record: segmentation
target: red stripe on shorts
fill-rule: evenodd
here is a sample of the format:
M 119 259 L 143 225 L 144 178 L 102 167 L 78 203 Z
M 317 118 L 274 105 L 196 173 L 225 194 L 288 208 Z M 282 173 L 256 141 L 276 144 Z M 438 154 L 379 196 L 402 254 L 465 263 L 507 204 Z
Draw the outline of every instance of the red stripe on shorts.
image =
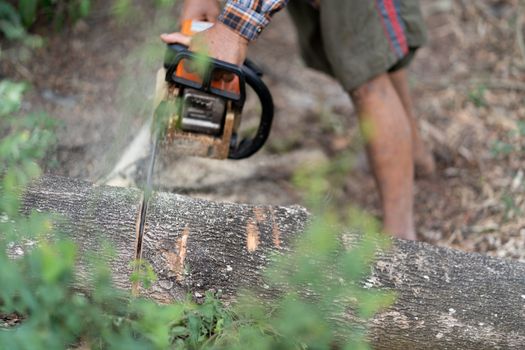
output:
M 394 29 L 395 34 L 398 42 L 403 51 L 403 54 L 407 54 L 409 50 L 404 30 L 400 22 L 399 15 L 393 2 L 393 0 L 384 0 L 384 4 L 387 11 L 391 23 Z
M 376 9 L 380 18 L 381 23 L 383 27 L 386 38 L 387 37 L 391 49 L 395 54 L 396 52 L 396 50 L 393 42 L 392 41 L 388 31 L 388 29 L 383 16 L 382 13 L 379 1 L 381 0 L 375 0 L 375 3 Z

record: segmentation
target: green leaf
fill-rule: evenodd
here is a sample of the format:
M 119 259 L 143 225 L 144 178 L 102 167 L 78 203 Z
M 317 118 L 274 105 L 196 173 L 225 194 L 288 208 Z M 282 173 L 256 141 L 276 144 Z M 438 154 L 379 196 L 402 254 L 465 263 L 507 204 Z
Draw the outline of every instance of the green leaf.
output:
M 505 156 L 507 156 L 511 154 L 515 151 L 515 149 L 513 145 L 506 142 L 500 141 L 499 140 L 495 142 L 494 143 L 491 148 L 491 152 L 494 157 Z
M 176 0 L 156 0 L 156 2 L 157 6 L 164 7 L 171 7 L 175 5 L 176 4 Z
M 90 12 L 91 8 L 91 0 L 81 0 L 79 4 L 79 14 L 81 18 L 88 16 Z
M 370 291 L 362 294 L 360 302 L 359 313 L 360 317 L 365 320 L 370 318 L 379 311 L 390 306 L 394 303 L 395 299 L 395 293 L 384 293 L 376 291 Z
M 28 27 L 32 25 L 36 19 L 38 0 L 19 0 L 19 4 L 18 6 L 22 21 L 25 26 Z
M 133 271 L 130 277 L 130 281 L 133 283 L 140 283 L 141 286 L 146 289 L 149 289 L 157 279 L 157 277 L 151 264 L 145 260 L 134 260 L 131 264 Z
M 487 100 L 486 102 L 485 94 L 487 90 L 486 86 L 482 85 L 478 85 L 475 89 L 471 90 L 468 96 L 470 100 L 475 106 L 479 108 L 488 106 L 487 105 Z
M 120 21 L 124 21 L 125 19 L 129 17 L 132 12 L 132 1 L 130 0 L 115 0 L 113 3 L 112 12 L 115 17 Z
M 0 2 L 0 19 L 5 19 L 14 24 L 21 24 L 20 19 L 20 17 L 18 11 L 9 3 L 5 1 L 1 1 L 3 2 Z
M 523 137 L 525 136 L 525 121 L 521 120 L 517 122 L 517 126 L 518 130 L 520 136 Z
M 23 83 L 15 83 L 8 80 L 2 80 L 0 83 L 0 117 L 4 117 L 12 113 L 17 112 L 20 107 L 21 102 L 23 94 L 26 89 L 26 85 Z
M 8 20 L 0 20 L 0 32 L 3 33 L 8 40 L 19 40 L 25 38 L 27 33 L 26 32 L 24 28 L 19 24 L 7 21 Z

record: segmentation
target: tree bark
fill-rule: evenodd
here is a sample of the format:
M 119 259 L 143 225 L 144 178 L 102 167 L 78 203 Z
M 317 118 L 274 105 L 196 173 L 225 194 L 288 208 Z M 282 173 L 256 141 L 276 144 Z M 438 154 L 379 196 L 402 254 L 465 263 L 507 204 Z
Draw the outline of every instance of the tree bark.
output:
M 392 290 L 397 293 L 397 300 L 393 306 L 377 315 L 369 324 L 369 337 L 375 349 L 525 349 L 525 264 L 437 247 L 422 243 L 395 240 L 393 249 L 380 254 L 364 286 Z M 165 302 L 183 299 L 188 292 L 198 298 L 209 290 L 221 291 L 226 300 L 231 300 L 240 287 L 253 287 L 270 297 L 274 292 L 266 288 L 260 272 L 267 265 L 271 254 L 278 251 L 284 254 L 290 250 L 293 239 L 303 233 L 310 215 L 300 207 L 273 207 L 211 202 L 173 194 L 155 193 L 151 199 L 148 210 L 142 255 L 152 266 L 158 278 L 151 289 L 140 291 L 144 296 Z M 142 194 L 140 190 L 94 185 L 84 182 L 52 176 L 46 176 L 29 188 L 24 198 L 25 211 L 35 210 L 59 213 L 62 219 L 56 219 L 56 226 L 65 234 L 77 242 L 80 252 L 81 266 L 86 266 L 85 256 L 90 252 L 95 252 L 108 260 L 113 272 L 115 285 L 119 288 L 131 289 L 130 276 L 135 255 L 137 234 L 136 225 Z M 115 249 L 115 256 L 101 254 L 103 241 L 109 242 Z M 79 275 L 86 276 L 85 269 L 80 268 Z M 340 323 L 349 319 L 342 317 Z

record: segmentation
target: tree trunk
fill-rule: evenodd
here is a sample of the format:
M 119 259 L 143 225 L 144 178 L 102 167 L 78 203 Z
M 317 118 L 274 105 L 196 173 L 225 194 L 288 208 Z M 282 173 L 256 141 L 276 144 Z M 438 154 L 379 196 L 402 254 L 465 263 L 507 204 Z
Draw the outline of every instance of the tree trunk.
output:
M 396 240 L 392 250 L 381 254 L 364 285 L 391 290 L 397 293 L 396 304 L 376 316 L 370 323 L 369 337 L 376 349 L 525 349 L 525 264 L 432 246 L 427 244 Z M 272 252 L 279 251 L 285 254 L 291 247 L 291 241 L 304 230 L 310 214 L 300 207 L 291 208 L 217 203 L 167 193 L 154 193 L 149 205 L 142 255 L 152 266 L 158 278 L 152 289 L 140 291 L 144 296 L 164 302 L 180 300 L 189 292 L 198 298 L 209 290 L 221 291 L 228 301 L 241 286 L 254 287 L 271 296 L 272 291 L 266 290 L 260 272 L 265 267 Z M 115 286 L 128 290 L 132 287 L 129 280 L 137 244 L 137 222 L 142 194 L 140 190 L 101 186 L 59 177 L 45 176 L 28 190 L 24 199 L 25 209 L 59 213 L 64 219 L 56 219 L 59 229 L 78 243 L 82 261 L 89 251 L 101 254 L 103 241 L 107 241 L 115 248 L 116 256 L 107 256 L 115 277 Z M 80 268 L 79 274 L 84 277 L 85 271 Z

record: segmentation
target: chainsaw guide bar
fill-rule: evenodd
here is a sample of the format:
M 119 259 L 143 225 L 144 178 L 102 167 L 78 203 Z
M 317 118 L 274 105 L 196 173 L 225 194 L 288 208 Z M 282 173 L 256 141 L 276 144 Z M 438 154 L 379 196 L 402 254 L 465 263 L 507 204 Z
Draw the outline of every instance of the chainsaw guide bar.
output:
M 140 268 L 142 257 L 142 245 L 148 209 L 149 201 L 153 193 L 153 175 L 155 163 L 158 147 L 157 148 L 158 143 L 157 136 L 155 135 L 151 144 L 151 150 L 147 172 L 147 176 L 138 217 L 137 222 L 137 234 L 135 254 L 136 265 L 134 269 L 136 273 L 140 273 Z M 138 296 L 139 288 L 138 282 L 134 282 L 132 288 L 133 294 Z

